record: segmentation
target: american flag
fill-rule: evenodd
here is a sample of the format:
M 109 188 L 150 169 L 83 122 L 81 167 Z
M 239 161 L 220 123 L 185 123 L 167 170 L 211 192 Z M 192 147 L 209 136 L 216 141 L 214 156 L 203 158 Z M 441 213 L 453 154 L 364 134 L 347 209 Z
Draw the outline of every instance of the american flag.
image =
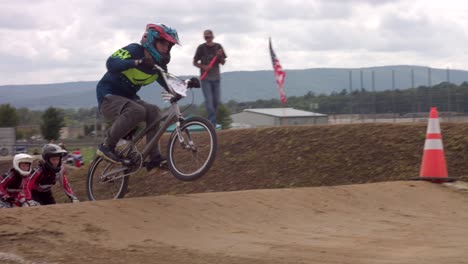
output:
M 287 100 L 285 94 L 283 86 L 285 79 L 286 75 L 280 64 L 280 63 L 274 51 L 273 50 L 271 42 L 271 37 L 269 40 L 269 47 L 274 71 L 276 80 L 280 93 L 280 98 L 282 103 L 285 104 Z

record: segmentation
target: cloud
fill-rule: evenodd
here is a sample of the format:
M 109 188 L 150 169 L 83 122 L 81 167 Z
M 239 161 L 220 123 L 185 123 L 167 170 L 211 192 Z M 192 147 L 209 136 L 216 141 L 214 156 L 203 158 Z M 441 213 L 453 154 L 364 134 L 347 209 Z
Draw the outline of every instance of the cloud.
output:
M 132 1 L 114 0 L 73 0 L 63 1 L 41 0 L 31 1 L 0 2 L 0 55 L 2 59 L 0 84 L 43 83 L 70 81 L 98 80 L 105 73 L 105 59 L 116 50 L 132 42 L 138 42 L 147 23 L 164 23 L 178 30 L 182 45 L 173 48 L 170 70 L 178 75 L 195 75 L 199 72 L 192 64 L 193 55 L 198 45 L 203 42 L 202 33 L 205 28 L 211 28 L 216 36 L 215 40 L 223 45 L 229 57 L 222 71 L 257 70 L 271 70 L 271 65 L 268 50 L 268 37 L 272 38 L 275 50 L 284 68 L 335 67 L 363 67 L 394 64 L 416 64 L 442 68 L 448 65 L 468 70 L 468 57 L 465 46 L 467 41 L 468 21 L 465 2 L 452 0 L 443 1 L 341 0 L 292 0 L 280 2 L 242 0 L 198 1 L 178 0 L 168 1 L 140 0 Z

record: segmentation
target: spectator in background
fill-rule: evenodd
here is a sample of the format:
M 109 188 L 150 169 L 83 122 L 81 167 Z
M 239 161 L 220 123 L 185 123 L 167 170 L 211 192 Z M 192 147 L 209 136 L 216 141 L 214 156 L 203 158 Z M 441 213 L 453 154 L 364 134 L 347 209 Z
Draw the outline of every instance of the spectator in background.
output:
M 206 42 L 198 46 L 193 61 L 193 65 L 200 68 L 201 87 L 205 98 L 205 106 L 208 113 L 208 118 L 215 127 L 216 125 L 216 116 L 221 95 L 220 78 L 220 64 L 224 65 L 227 57 L 221 45 L 221 44 L 213 42 L 214 36 L 213 31 L 208 29 L 204 31 L 203 35 Z
M 74 166 L 78 168 L 81 167 L 82 157 L 82 156 L 81 152 L 79 148 L 76 148 L 75 151 L 74 150 L 72 154 L 74 162 Z

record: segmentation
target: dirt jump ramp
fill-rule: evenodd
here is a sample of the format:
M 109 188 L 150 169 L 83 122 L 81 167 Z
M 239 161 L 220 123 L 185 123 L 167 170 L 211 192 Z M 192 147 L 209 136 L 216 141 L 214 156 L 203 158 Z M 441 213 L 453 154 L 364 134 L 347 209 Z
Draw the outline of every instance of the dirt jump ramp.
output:
M 100 263 L 322 263 L 466 263 L 468 235 L 468 196 L 464 191 L 426 182 L 398 182 L 393 182 L 327 187 L 243 191 L 149 197 L 25 208 L 4 209 L 0 215 L 0 263 L 85 263 L 89 264 Z

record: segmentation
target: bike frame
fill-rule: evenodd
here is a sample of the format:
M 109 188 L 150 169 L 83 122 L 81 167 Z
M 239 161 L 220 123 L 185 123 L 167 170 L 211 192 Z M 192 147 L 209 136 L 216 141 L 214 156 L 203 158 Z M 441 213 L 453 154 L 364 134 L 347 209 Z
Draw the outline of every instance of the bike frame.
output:
M 181 114 L 179 107 L 176 102 L 171 103 L 171 107 L 164 113 L 162 117 L 154 122 L 148 126 L 135 137 L 132 141 L 136 144 L 147 134 L 149 130 L 153 129 L 158 123 L 162 122 L 155 136 L 146 144 L 141 153 L 142 155 L 142 159 L 145 160 L 153 148 L 156 147 L 157 143 L 162 136 L 166 131 L 168 127 L 174 123 L 174 119 L 176 119 L 176 129 L 178 134 L 180 131 L 180 121 L 183 121 L 184 119 Z
M 166 72 L 162 68 L 157 65 L 154 66 L 160 71 L 161 75 L 168 87 L 167 88 L 163 87 L 167 92 L 174 96 L 170 101 L 171 105 L 167 111 L 163 113 L 162 117 L 155 121 L 149 125 L 142 131 L 131 141 L 135 145 L 147 134 L 149 130 L 153 129 L 158 123 L 164 121 L 160 126 L 155 136 L 149 141 L 141 152 L 142 160 L 146 159 L 150 153 L 152 149 L 156 147 L 159 140 L 166 131 L 169 126 L 176 120 L 175 124 L 176 124 L 175 130 L 176 130 L 179 140 L 183 143 L 183 138 L 181 134 L 180 126 L 180 122 L 184 120 L 179 107 L 177 103 L 182 97 L 178 94 L 173 89 L 168 82 Z M 124 153 L 127 149 L 133 145 L 131 144 L 123 150 Z
M 148 132 L 150 130 L 160 122 L 164 121 L 160 126 L 156 134 L 146 145 L 141 153 L 142 161 L 143 161 L 147 158 L 151 151 L 157 144 L 159 140 L 165 132 L 169 126 L 173 124 L 175 118 L 176 120 L 175 125 L 176 123 L 175 130 L 180 143 L 184 142 L 180 126 L 181 121 L 185 120 L 180 111 L 180 109 L 177 103 L 177 99 L 173 102 L 171 102 L 170 108 L 164 113 L 163 113 L 162 117 L 150 124 L 133 139 L 128 141 L 130 142 L 120 153 L 124 153 L 135 147 L 138 143 Z M 117 168 L 107 172 L 100 177 L 105 178 L 109 175 L 113 175 L 113 174 L 126 171 L 128 167 L 124 165 L 122 168 Z M 134 172 L 128 173 L 123 174 L 108 180 L 114 180 L 129 176 L 137 171 L 136 169 Z M 190 133 L 188 130 L 187 132 L 190 138 Z

